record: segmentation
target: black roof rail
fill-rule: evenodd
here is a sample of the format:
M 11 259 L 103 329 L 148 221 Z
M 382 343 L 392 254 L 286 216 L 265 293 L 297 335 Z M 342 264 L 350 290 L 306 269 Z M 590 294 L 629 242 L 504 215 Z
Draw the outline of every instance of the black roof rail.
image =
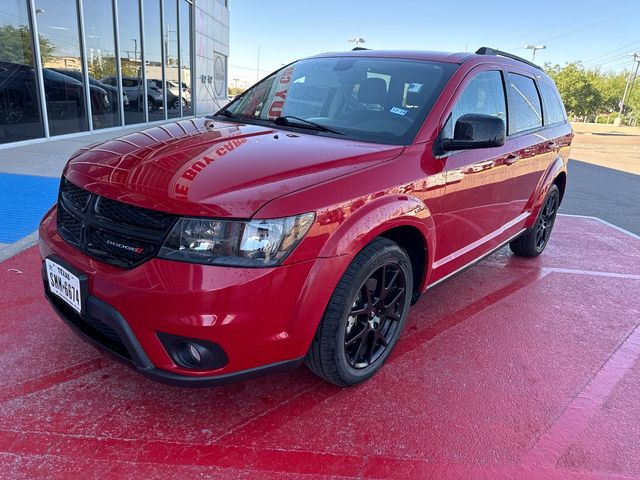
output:
M 366 50 L 370 50 L 369 48 L 361 47 L 355 47 L 350 51 L 357 51 Z
M 527 60 L 515 55 L 499 50 L 488 47 L 480 47 L 475 53 L 479 55 L 493 55 L 500 56 L 508 58 L 524 63 L 537 69 L 542 71 L 543 68 Z

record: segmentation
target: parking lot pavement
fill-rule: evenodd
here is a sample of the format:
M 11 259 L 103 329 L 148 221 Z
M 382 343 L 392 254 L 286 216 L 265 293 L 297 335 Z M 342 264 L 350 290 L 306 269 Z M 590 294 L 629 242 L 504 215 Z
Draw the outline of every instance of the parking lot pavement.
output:
M 572 145 L 566 193 L 559 212 L 598 217 L 640 235 L 640 128 L 626 127 L 614 127 L 610 125 L 578 124 L 572 124 L 576 134 Z
M 402 338 L 386 366 L 369 383 L 343 390 L 322 382 L 303 368 L 294 372 L 212 389 L 183 389 L 158 384 L 103 356 L 76 337 L 52 312 L 43 297 L 38 254 L 34 247 L 0 264 L 0 368 L 4 375 L 0 396 L 0 468 L 6 478 L 156 478 L 200 476 L 219 478 L 330 478 L 621 479 L 640 478 L 640 300 L 640 241 L 593 219 L 560 216 L 546 253 L 534 260 L 513 257 L 505 248 L 466 272 L 428 292 L 412 309 Z
M 640 235 L 640 175 L 633 174 L 572 159 L 568 164 L 569 174 L 566 193 L 559 212 L 598 217 Z M 640 155 L 638 161 L 640 166 Z

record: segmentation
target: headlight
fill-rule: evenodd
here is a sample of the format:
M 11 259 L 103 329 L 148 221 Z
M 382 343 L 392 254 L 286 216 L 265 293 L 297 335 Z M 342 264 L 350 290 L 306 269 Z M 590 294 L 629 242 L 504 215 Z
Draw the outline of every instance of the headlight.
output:
M 159 253 L 159 258 L 195 263 L 230 266 L 253 267 L 267 267 L 279 264 L 295 247 L 307 233 L 315 218 L 314 212 L 301 215 L 277 219 L 258 219 L 247 221 L 214 220 L 195 218 L 181 218 L 167 237 Z

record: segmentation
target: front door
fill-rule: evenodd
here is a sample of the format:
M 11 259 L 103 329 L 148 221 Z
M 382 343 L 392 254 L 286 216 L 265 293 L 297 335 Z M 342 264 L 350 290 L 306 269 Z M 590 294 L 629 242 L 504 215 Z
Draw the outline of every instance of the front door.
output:
M 433 280 L 437 280 L 490 250 L 503 232 L 505 224 L 509 221 L 507 213 L 509 201 L 507 195 L 510 176 L 510 164 L 514 157 L 513 152 L 518 150 L 518 139 L 510 139 L 501 147 L 487 148 L 449 152 L 445 159 L 445 204 L 437 226 L 437 245 L 435 255 Z M 471 113 L 491 115 L 501 118 L 506 122 L 506 104 L 502 71 L 480 67 L 469 74 L 463 83 L 450 111 L 450 115 L 439 138 L 452 138 L 456 120 L 463 115 Z

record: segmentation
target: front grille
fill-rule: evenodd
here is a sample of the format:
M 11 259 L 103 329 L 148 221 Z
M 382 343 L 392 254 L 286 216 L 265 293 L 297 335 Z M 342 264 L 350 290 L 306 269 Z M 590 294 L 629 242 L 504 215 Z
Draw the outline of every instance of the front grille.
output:
M 63 185 L 62 191 L 61 192 L 65 200 L 80 210 L 84 210 L 90 198 L 91 194 L 87 191 L 80 188 L 65 179 Z
M 123 268 L 132 268 L 153 257 L 157 252 L 176 217 L 166 213 L 134 206 L 93 194 L 71 183 L 65 177 L 61 185 L 58 207 L 58 231 L 65 240 L 77 247 L 86 254 L 110 264 Z
M 66 231 L 64 236 L 69 241 L 75 245 L 79 245 L 82 237 L 82 223 L 80 219 L 71 214 L 66 209 L 62 208 L 58 210 L 58 228 Z
M 135 227 L 141 227 L 166 231 L 173 221 L 173 217 L 162 212 L 137 207 L 112 200 L 107 198 L 101 197 L 96 201 L 96 213 L 100 216 L 109 220 Z

